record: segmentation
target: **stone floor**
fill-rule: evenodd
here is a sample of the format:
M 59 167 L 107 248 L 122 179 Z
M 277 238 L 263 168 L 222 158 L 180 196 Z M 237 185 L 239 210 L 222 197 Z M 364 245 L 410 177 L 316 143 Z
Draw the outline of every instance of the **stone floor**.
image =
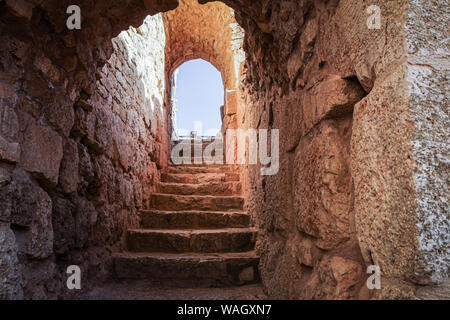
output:
M 170 286 L 165 286 L 146 281 L 138 280 L 129 281 L 111 282 L 104 285 L 96 287 L 88 293 L 82 294 L 75 299 L 92 300 L 262 300 L 267 298 L 260 284 L 253 284 L 240 286 L 209 288 L 199 287 L 195 288 Z

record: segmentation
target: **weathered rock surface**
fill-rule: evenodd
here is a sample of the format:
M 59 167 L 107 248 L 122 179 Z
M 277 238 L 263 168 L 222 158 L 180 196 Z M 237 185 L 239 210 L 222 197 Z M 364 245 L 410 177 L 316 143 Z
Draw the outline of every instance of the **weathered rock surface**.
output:
M 448 69 L 442 54 L 446 45 L 440 23 L 430 21 L 441 21 L 445 9 L 438 9 L 441 5 L 420 1 L 378 2 L 383 21 L 379 29 L 368 29 L 367 5 L 361 1 L 345 0 L 337 2 L 305 1 L 262 1 L 252 6 L 241 0 L 225 0 L 236 12 L 236 18 L 246 33 L 244 45 L 247 55 L 241 81 L 237 123 L 243 128 L 280 129 L 280 170 L 276 177 L 261 177 L 258 167 L 248 166 L 241 174 L 248 210 L 256 220 L 260 235 L 257 247 L 261 255 L 260 269 L 263 281 L 271 296 L 281 297 L 312 298 L 317 291 L 317 298 L 358 297 L 358 290 L 342 290 L 337 295 L 331 277 L 319 274 L 332 269 L 333 256 L 339 251 L 346 252 L 339 257 L 360 265 L 348 267 L 349 279 L 361 279 L 365 266 L 375 264 L 380 266 L 390 289 L 370 293 L 382 297 L 411 297 L 414 285 L 441 281 L 448 276 L 443 246 L 447 241 L 448 214 L 442 212 L 446 199 L 442 173 L 444 166 L 442 152 L 445 148 L 443 123 L 448 117 L 443 110 L 445 91 L 439 83 L 443 83 L 442 72 Z M 307 253 L 313 242 L 316 253 L 313 264 Z M 297 264 L 296 260 L 312 264 L 312 272 Z M 397 278 L 409 278 L 406 285 L 398 285 Z M 308 292 L 298 289 L 308 282 Z M 356 281 L 358 287 L 364 283 Z
M 22 278 L 19 261 L 17 256 L 18 252 L 17 246 L 14 234 L 7 224 L 0 222 L 0 300 L 18 300 L 23 299 Z
M 22 148 L 20 165 L 26 170 L 36 175 L 37 179 L 43 179 L 47 182 L 53 185 L 56 185 L 58 181 L 59 171 L 60 164 L 63 156 L 62 139 L 57 133 L 47 126 L 31 125 L 26 131 Z
M 184 229 L 193 228 L 197 229 L 218 228 L 224 228 L 228 227 L 232 228 L 249 227 L 250 223 L 250 214 L 239 212 L 225 212 L 203 211 L 160 211 L 153 210 L 149 211 L 141 211 L 142 225 L 144 228 L 167 229 Z
M 263 288 L 260 284 L 251 284 L 240 286 L 224 287 L 220 286 L 211 288 L 207 282 L 204 287 L 189 288 L 182 284 L 180 286 L 166 285 L 154 280 L 147 281 L 140 279 L 135 280 L 125 279 L 114 283 L 110 283 L 96 287 L 91 291 L 78 297 L 81 299 L 96 300 L 194 300 L 259 300 L 268 299 L 264 293 Z
M 424 0 L 378 1 L 383 20 L 379 29 L 368 28 L 367 2 L 356 0 L 324 1 L 260 1 L 224 0 L 234 11 L 218 1 L 199 6 L 195 0 L 130 1 L 116 0 L 105 2 L 79 0 L 82 14 L 82 30 L 68 30 L 66 25 L 68 1 L 2 1 L 0 45 L 0 221 L 8 225 L 4 238 L 7 260 L 0 260 L 0 271 L 7 286 L 5 296 L 21 298 L 18 275 L 22 271 L 24 297 L 39 299 L 55 297 L 63 293 L 65 265 L 79 263 L 92 280 L 106 277 L 112 265 L 111 251 L 123 249 L 126 230 L 140 227 L 139 211 L 144 208 L 158 211 L 154 223 L 163 225 L 160 212 L 177 211 L 167 216 L 175 224 L 193 223 L 197 227 L 220 226 L 237 211 L 248 211 L 258 231 L 257 251 L 261 256 L 259 272 L 270 297 L 328 299 L 370 297 L 392 299 L 443 294 L 440 286 L 448 277 L 448 103 L 447 94 L 448 46 L 445 18 L 449 15 L 447 4 Z M 226 95 L 223 110 L 223 128 L 280 129 L 280 169 L 276 176 L 260 176 L 260 166 L 245 166 L 238 174 L 216 168 L 209 173 L 203 167 L 164 170 L 168 163 L 172 127 L 170 93 L 172 71 L 184 61 L 201 57 L 213 63 L 222 74 Z M 380 265 L 384 284 L 381 291 L 367 293 L 363 283 L 366 265 Z M 250 265 L 240 264 L 232 279 L 251 279 Z M 165 257 L 137 259 L 136 265 L 164 266 Z M 227 211 L 205 219 L 198 209 Z M 224 266 L 225 260 L 217 259 L 208 266 Z M 179 9 L 145 19 L 147 15 L 175 9 Z M 16 244 L 20 267 L 13 258 Z M 216 197 L 206 196 L 209 187 Z M 199 261 L 194 259 L 187 263 L 190 267 Z M 181 220 L 184 211 L 194 210 Z M 241 179 L 242 189 L 233 183 Z M 159 185 L 162 169 L 164 182 Z M 243 190 L 243 196 L 232 196 Z
M 189 196 L 165 194 L 156 194 L 152 194 L 151 207 L 157 210 L 169 210 L 173 211 L 190 210 L 222 211 L 239 211 L 243 210 L 244 200 L 242 197 L 234 196 L 225 196 L 193 195 Z
M 252 249 L 255 240 L 256 230 L 245 228 L 224 228 L 220 229 L 184 230 L 181 229 L 173 230 L 160 230 L 156 229 L 146 230 L 129 230 L 127 237 L 128 249 L 133 252 L 161 252 L 172 253 L 177 252 L 181 253 L 186 252 L 201 252 L 205 253 L 234 252 L 248 251 Z
M 449 185 L 449 179 L 448 175 L 450 142 L 448 102 L 448 75 L 450 68 L 448 52 L 449 47 L 447 33 L 444 22 L 450 12 L 450 8 L 439 2 L 430 2 L 419 0 L 408 1 L 407 36 L 408 54 L 407 75 L 410 94 L 409 104 L 411 117 L 415 124 L 413 138 L 414 179 L 416 191 L 417 209 L 416 207 L 418 248 L 413 278 L 415 282 L 422 284 L 431 284 L 448 283 L 449 274 L 450 212 L 448 205 Z
M 165 182 L 174 183 L 196 184 L 213 183 L 236 181 L 240 180 L 239 179 L 239 174 L 235 173 L 218 173 L 192 174 L 185 174 L 163 173 L 161 176 L 161 181 Z
M 72 140 L 68 140 L 64 146 L 63 158 L 62 159 L 59 176 L 59 182 L 64 191 L 69 194 L 77 191 L 78 187 L 79 179 L 79 162 L 78 147 L 76 142 Z
M 115 254 L 115 271 L 118 278 L 125 279 L 141 279 L 168 280 L 174 282 L 178 280 L 187 280 L 196 281 L 195 286 L 210 286 L 215 284 L 228 285 L 234 285 L 244 283 L 251 283 L 258 279 L 252 275 L 243 279 L 239 277 L 242 271 L 249 269 L 254 273 L 257 273 L 258 257 L 253 253 L 226 253 L 210 255 L 182 254 L 136 254 L 126 253 L 126 254 Z
M 158 184 L 158 188 L 159 192 L 164 193 L 168 193 L 184 195 L 194 195 L 192 194 L 202 195 L 211 194 L 221 196 L 229 196 L 235 194 L 241 193 L 241 184 L 238 182 L 217 182 L 196 184 L 188 183 L 189 184 L 175 183 L 168 183 L 164 182 Z
M 326 120 L 319 125 L 311 138 L 307 137 L 301 139 L 294 162 L 294 210 L 298 230 L 316 238 L 315 243 L 321 249 L 331 249 L 355 236 L 351 228 L 352 213 L 351 200 L 351 184 L 349 163 L 348 146 L 349 134 L 345 138 L 344 132 L 350 130 L 351 122 L 347 121 L 341 123 L 331 120 Z M 305 198 L 310 200 L 305 202 Z
M 3 213 L 3 220 L 9 222 L 15 226 L 21 227 L 20 233 L 24 235 L 23 243 L 19 243 L 19 251 L 24 253 L 33 258 L 41 259 L 49 257 L 53 251 L 53 240 L 52 213 L 52 202 L 48 194 L 32 181 L 27 173 L 20 169 L 16 169 L 10 176 L 10 181 L 4 186 L 0 187 L 1 192 L 0 195 L 1 202 L 0 207 Z
M 19 161 L 20 159 L 20 145 L 17 143 L 13 142 L 9 142 L 4 138 L 0 136 L 0 159 L 7 162 L 15 163 Z
M 168 111 L 163 109 L 165 90 L 164 50 L 166 37 L 162 15 L 145 18 L 148 14 L 176 8 L 178 1 L 115 1 L 106 5 L 89 1 L 77 3 L 82 9 L 82 30 L 68 30 L 66 24 L 68 3 L 64 1 L 49 1 L 38 3 L 32 0 L 7 1 L 2 11 L 0 44 L 0 220 L 10 224 L 17 236 L 20 262 L 24 280 L 24 297 L 37 299 L 54 298 L 61 294 L 65 285 L 61 276 L 69 264 L 79 264 L 88 275 L 86 282 L 106 277 L 111 264 L 110 247 L 121 247 L 126 228 L 139 226 L 138 210 L 144 203 L 148 204 L 159 180 L 158 170 L 166 166 L 169 141 L 167 117 Z M 131 25 L 140 26 L 123 32 Z

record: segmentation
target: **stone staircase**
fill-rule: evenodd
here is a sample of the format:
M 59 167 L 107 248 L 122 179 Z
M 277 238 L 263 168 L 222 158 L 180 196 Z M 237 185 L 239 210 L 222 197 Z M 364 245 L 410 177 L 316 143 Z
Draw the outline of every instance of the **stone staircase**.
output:
M 147 279 L 165 282 L 175 282 L 186 281 L 198 286 L 238 285 L 259 282 L 258 258 L 253 250 L 256 238 L 256 230 L 250 227 L 250 217 L 244 210 L 244 200 L 241 196 L 241 184 L 239 180 L 239 174 L 232 172 L 229 166 L 182 165 L 169 167 L 166 173 L 162 174 L 161 181 L 158 187 L 158 193 L 152 195 L 151 208 L 141 212 L 141 229 L 128 230 L 127 239 L 127 252 L 114 255 L 115 276 L 120 279 Z

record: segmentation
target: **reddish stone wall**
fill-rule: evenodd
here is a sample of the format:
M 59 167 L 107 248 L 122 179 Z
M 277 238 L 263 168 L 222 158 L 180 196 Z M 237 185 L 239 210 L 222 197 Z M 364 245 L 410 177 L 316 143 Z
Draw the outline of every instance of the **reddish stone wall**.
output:
M 43 4 L 20 0 L 1 2 L 0 87 L 0 181 L 0 240 L 6 247 L 0 257 L 0 273 L 10 275 L 0 289 L 0 298 L 51 298 L 64 294 L 67 266 L 74 264 L 81 266 L 83 288 L 87 289 L 92 281 L 110 276 L 110 252 L 119 249 L 125 229 L 138 225 L 138 209 L 146 205 L 159 175 L 158 170 L 166 166 L 168 153 L 167 115 L 162 108 L 164 93 L 164 28 L 162 18 L 159 18 L 159 31 L 145 26 L 110 41 L 118 32 L 132 24 L 140 25 L 147 14 L 174 7 L 175 1 L 166 1 L 159 6 L 144 2 L 117 1 L 105 3 L 79 2 L 82 12 L 82 30 L 69 31 L 66 27 L 66 1 L 47 1 Z M 133 42 L 146 36 L 150 39 L 146 46 L 136 55 Z M 153 67 L 160 70 L 143 70 L 152 76 L 142 75 L 142 63 L 144 59 L 155 61 Z M 161 45 L 159 53 L 151 43 L 153 37 Z M 151 81 L 159 78 L 160 87 Z
M 396 2 L 382 1 L 378 3 L 382 16 L 380 29 L 368 29 L 367 24 L 369 3 L 349 0 L 333 1 L 260 1 L 251 6 L 245 1 L 229 0 L 225 2 L 236 10 L 237 20 L 246 31 L 244 47 L 248 58 L 245 64 L 238 123 L 245 128 L 271 128 L 280 130 L 280 172 L 274 176 L 262 177 L 258 167 L 249 167 L 244 171 L 248 205 L 260 230 L 259 245 L 261 276 L 269 295 L 280 298 L 363 298 L 373 294 L 380 298 L 412 297 L 419 284 L 428 281 L 421 266 L 415 263 L 422 255 L 417 248 L 421 237 L 418 229 L 417 182 L 413 177 L 413 162 L 422 162 L 413 153 L 413 137 L 416 124 L 411 117 L 406 62 L 407 55 L 405 22 L 408 10 L 407 1 Z M 369 292 L 365 285 L 365 267 L 374 264 L 380 266 L 383 275 L 382 290 Z M 438 252 L 443 233 L 429 231 L 435 239 L 431 251 Z M 436 266 L 443 260 L 436 255 Z
M 244 172 L 248 207 L 259 229 L 258 252 L 261 256 L 260 269 L 263 282 L 269 295 L 276 298 L 315 299 L 343 299 L 368 297 L 368 293 L 359 290 L 365 286 L 364 265 L 357 239 L 354 216 L 354 191 L 352 182 L 350 162 L 350 143 L 352 132 L 352 116 L 354 105 L 367 95 L 355 75 L 349 58 L 334 59 L 328 51 L 333 31 L 337 3 L 305 2 L 301 4 L 294 2 L 267 2 L 248 17 L 243 8 L 237 19 L 246 31 L 244 46 L 248 57 L 244 70 L 245 77 L 241 90 L 241 99 L 237 122 L 244 128 L 280 129 L 280 170 L 275 176 L 261 176 L 259 166 L 248 166 Z M 335 53 L 345 49 L 336 48 Z
M 267 293 L 276 298 L 394 298 L 414 297 L 417 285 L 438 283 L 447 277 L 448 212 L 446 203 L 445 162 L 446 107 L 445 91 L 435 79 L 445 79 L 441 70 L 447 70 L 442 36 L 446 31 L 430 24 L 443 16 L 419 1 L 378 1 L 383 17 L 380 30 L 366 28 L 368 1 L 352 0 L 263 1 L 223 0 L 236 11 L 236 19 L 246 32 L 244 47 L 248 57 L 239 77 L 243 77 L 235 107 L 227 109 L 226 127 L 280 129 L 280 170 L 276 176 L 261 176 L 258 165 L 242 170 L 249 209 L 259 230 L 258 250 L 261 257 L 260 271 Z M 160 110 L 159 85 L 154 100 L 151 91 L 132 80 L 143 78 L 133 68 L 124 43 L 110 41 L 131 25 L 140 26 L 145 16 L 176 8 L 176 0 L 152 1 L 148 0 L 78 1 L 83 14 L 82 31 L 68 31 L 66 25 L 68 0 L 5 0 L 0 3 L 0 240 L 0 274 L 6 275 L 6 285 L 0 288 L 0 298 L 46 298 L 61 295 L 67 264 L 80 264 L 87 278 L 102 278 L 107 275 L 110 252 L 121 245 L 122 230 L 137 223 L 137 210 L 144 205 L 166 160 L 168 143 L 168 108 Z M 207 58 L 222 72 L 226 89 L 234 88 L 236 64 L 226 45 L 234 40 L 232 31 L 214 32 L 235 19 L 222 4 L 211 4 L 220 23 L 209 26 L 205 9 L 199 9 L 198 16 L 204 18 L 204 24 L 190 31 L 199 21 L 172 13 L 166 16 L 169 27 L 166 75 L 184 60 L 199 57 Z M 382 290 L 370 294 L 365 287 L 365 267 L 372 264 L 380 265 L 382 272 Z M 427 35 L 428 42 L 418 39 L 417 33 Z M 148 105 L 156 111 L 148 115 Z

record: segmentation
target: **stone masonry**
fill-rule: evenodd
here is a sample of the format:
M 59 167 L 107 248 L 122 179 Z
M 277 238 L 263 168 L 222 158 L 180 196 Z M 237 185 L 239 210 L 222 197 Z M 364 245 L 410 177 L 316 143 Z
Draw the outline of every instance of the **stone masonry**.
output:
M 81 30 L 70 30 L 66 27 L 68 0 L 0 0 L 0 299 L 63 299 L 71 296 L 65 285 L 67 266 L 74 264 L 81 266 L 84 291 L 113 278 L 149 278 L 149 273 L 175 280 L 179 270 L 188 271 L 196 285 L 235 285 L 260 280 L 269 299 L 410 299 L 448 296 L 449 238 L 448 176 L 449 150 L 448 88 L 449 52 L 447 19 L 450 10 L 444 2 L 419 0 L 377 1 L 381 24 L 374 29 L 370 25 L 372 0 L 222 0 L 145 0 L 77 1 L 83 18 Z M 171 100 L 173 72 L 179 65 L 195 57 L 210 61 L 221 72 L 225 90 L 223 129 L 279 129 L 280 138 L 280 171 L 274 176 L 261 176 L 259 164 L 236 167 L 173 167 L 170 160 L 173 106 Z M 381 267 L 382 283 L 381 290 L 368 290 L 366 268 L 372 264 Z M 130 265 L 140 272 L 130 276 Z

